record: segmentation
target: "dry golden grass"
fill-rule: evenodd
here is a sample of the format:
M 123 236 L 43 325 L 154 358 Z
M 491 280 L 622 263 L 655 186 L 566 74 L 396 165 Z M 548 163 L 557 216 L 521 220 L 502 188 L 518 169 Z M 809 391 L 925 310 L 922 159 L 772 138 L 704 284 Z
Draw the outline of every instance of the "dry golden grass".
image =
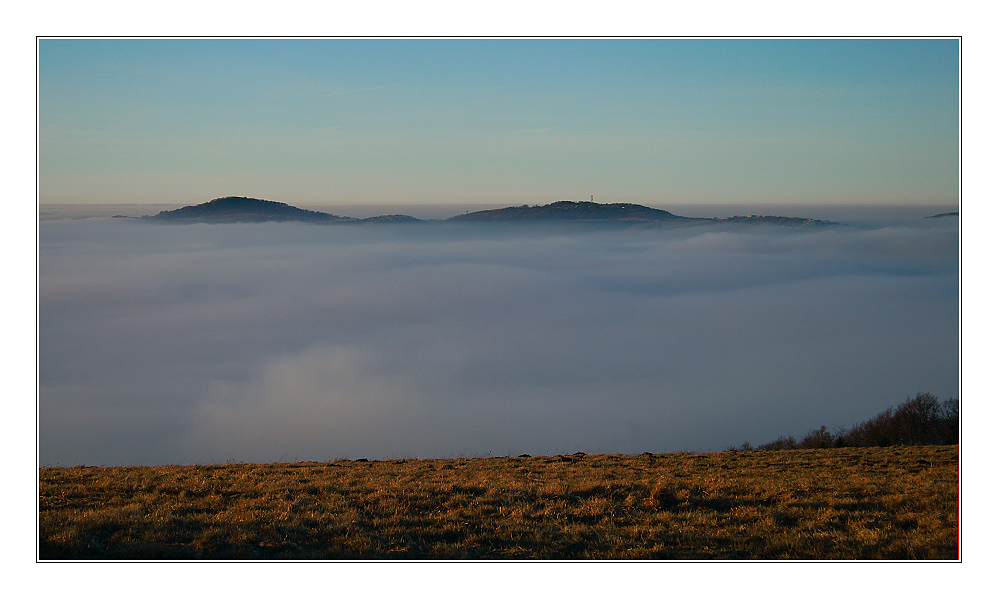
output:
M 958 559 L 958 445 L 896 448 L 856 448 L 692 454 L 586 455 L 542 457 L 273 464 L 99 468 L 44 468 L 40 470 L 39 557 L 44 559 L 802 559 Z

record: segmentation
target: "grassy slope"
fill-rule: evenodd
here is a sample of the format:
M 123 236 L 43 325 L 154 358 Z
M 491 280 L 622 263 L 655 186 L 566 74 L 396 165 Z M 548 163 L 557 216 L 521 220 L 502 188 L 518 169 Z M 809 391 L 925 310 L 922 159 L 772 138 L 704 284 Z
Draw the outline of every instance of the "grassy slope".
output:
M 44 468 L 40 470 L 40 559 L 388 559 L 538 559 L 957 559 L 958 538 L 958 446 L 896 447 L 686 454 L 607 455 L 281 464 L 104 468 Z

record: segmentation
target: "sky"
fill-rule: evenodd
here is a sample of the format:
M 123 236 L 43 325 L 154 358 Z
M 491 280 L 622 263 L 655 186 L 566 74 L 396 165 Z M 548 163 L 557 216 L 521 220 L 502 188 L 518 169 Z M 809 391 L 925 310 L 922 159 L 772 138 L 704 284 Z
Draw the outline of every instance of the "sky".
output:
M 829 204 L 956 205 L 959 199 L 960 47 L 958 39 L 870 39 L 40 39 L 38 43 L 39 198 L 42 204 L 199 203 L 227 195 L 243 195 L 298 205 L 515 204 L 571 200 L 657 204 Z

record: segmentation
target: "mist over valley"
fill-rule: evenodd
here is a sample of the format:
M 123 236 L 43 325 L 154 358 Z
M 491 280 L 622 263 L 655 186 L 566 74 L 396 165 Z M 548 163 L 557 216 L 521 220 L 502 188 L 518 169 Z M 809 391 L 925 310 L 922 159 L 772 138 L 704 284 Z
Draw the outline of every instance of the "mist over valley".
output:
M 221 224 L 157 227 L 133 218 L 41 219 L 39 226 L 39 452 L 41 465 L 201 463 L 366 458 L 710 450 L 804 432 L 821 424 L 850 426 L 922 390 L 946 397 L 959 395 L 959 219 L 925 219 L 937 211 L 915 217 L 901 210 L 889 223 L 824 228 L 549 229 L 467 224 L 453 228 L 386 224 L 373 227 L 319 227 L 302 223 Z

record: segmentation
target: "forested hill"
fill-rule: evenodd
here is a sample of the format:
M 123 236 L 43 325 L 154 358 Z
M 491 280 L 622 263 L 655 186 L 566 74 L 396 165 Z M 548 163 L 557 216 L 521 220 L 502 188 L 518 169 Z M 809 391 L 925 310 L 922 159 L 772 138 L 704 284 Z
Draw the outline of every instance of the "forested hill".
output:
M 572 221 L 595 222 L 673 222 L 686 221 L 690 222 L 707 221 L 712 219 L 693 218 L 678 216 L 667 211 L 629 203 L 600 204 L 593 202 L 582 202 L 560 201 L 551 204 L 536 206 L 525 205 L 491 210 L 478 211 L 452 217 L 447 221 L 476 222 L 496 221 L 500 222 L 519 221 Z
M 725 224 L 763 224 L 787 227 L 818 227 L 839 225 L 831 221 L 797 217 L 777 216 L 735 216 L 727 218 L 700 218 L 679 216 L 667 211 L 630 203 L 601 204 L 593 202 L 582 202 L 560 201 L 548 205 L 534 206 L 525 205 L 498 209 L 478 211 L 452 217 L 447 222 L 545 222 L 625 224 L 638 225 Z
M 359 219 L 332 215 L 327 213 L 302 209 L 280 202 L 233 196 L 216 199 L 202 204 L 187 206 L 174 210 L 167 210 L 146 218 L 154 220 L 176 222 L 206 222 L 215 223 L 238 222 L 293 221 L 324 223 L 354 221 Z

